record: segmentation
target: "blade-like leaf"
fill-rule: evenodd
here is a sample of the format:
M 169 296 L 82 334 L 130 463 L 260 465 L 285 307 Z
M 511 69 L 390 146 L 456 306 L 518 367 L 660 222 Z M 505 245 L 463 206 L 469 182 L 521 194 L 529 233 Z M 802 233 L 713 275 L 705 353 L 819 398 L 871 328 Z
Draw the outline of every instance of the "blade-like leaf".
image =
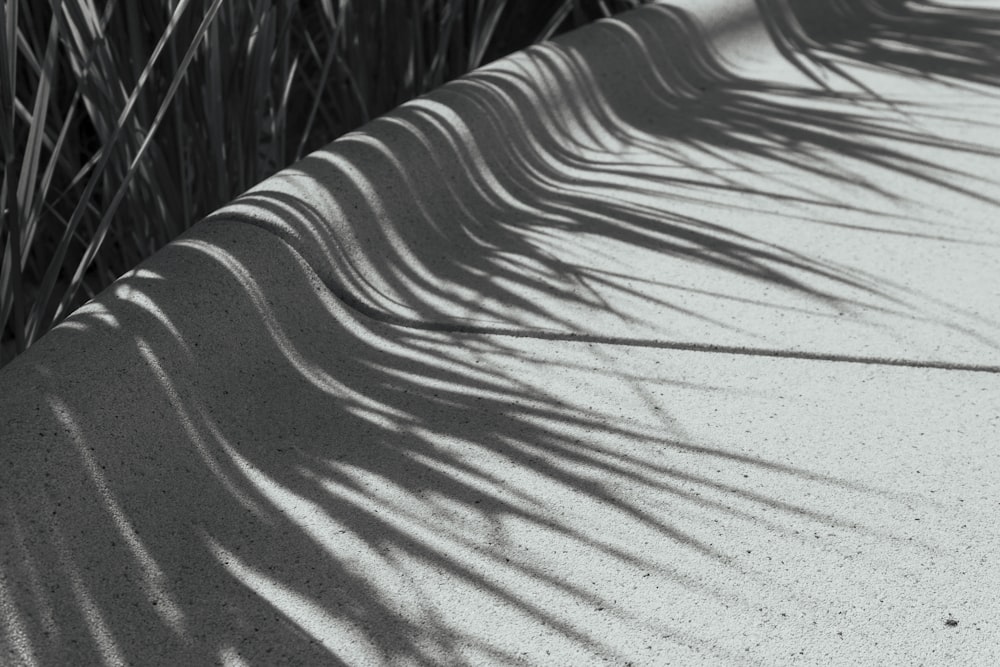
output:
M 537 43 L 550 39 L 559 27 L 566 19 L 574 9 L 575 0 L 563 0 L 562 4 L 558 8 L 547 22 L 534 41 Z
M 112 218 L 126 191 L 128 184 L 135 172 L 141 158 L 155 133 L 156 129 L 164 117 L 190 63 L 196 53 L 198 45 L 210 26 L 223 0 L 214 0 L 197 31 L 187 52 L 182 61 L 180 70 L 176 74 L 159 108 L 139 151 L 134 158 L 121 184 L 104 213 L 92 240 L 71 279 L 70 284 L 53 315 L 53 319 L 58 319 L 67 309 L 81 283 L 84 273 L 92 261 L 102 242 Z
M 189 4 L 189 0 L 180 0 L 171 19 L 170 26 L 164 32 L 156 46 L 125 105 L 111 134 L 104 148 L 104 153 L 101 160 L 92 172 L 76 209 L 70 219 L 69 224 L 53 256 L 50 266 L 43 279 L 38 297 L 31 310 L 27 325 L 28 343 L 32 342 L 48 327 L 57 311 L 60 301 L 53 298 L 54 287 L 69 245 L 69 240 L 76 228 L 113 152 L 112 148 L 124 130 L 137 99 L 148 79 L 152 68 L 167 42 L 174 33 L 177 21 Z M 92 255 L 100 244 L 100 239 L 87 248 L 87 254 Z M 217 10 L 220 0 L 216 0 L 211 9 Z M 192 41 L 191 51 L 197 46 L 197 39 Z
M 26 148 L 22 159 L 16 196 L 19 210 L 26 214 L 32 210 L 33 198 L 36 192 L 38 171 L 41 159 L 42 140 L 46 126 L 46 119 L 49 107 L 49 98 L 54 83 L 58 40 L 58 23 L 56 15 L 52 16 L 48 41 L 35 97 Z

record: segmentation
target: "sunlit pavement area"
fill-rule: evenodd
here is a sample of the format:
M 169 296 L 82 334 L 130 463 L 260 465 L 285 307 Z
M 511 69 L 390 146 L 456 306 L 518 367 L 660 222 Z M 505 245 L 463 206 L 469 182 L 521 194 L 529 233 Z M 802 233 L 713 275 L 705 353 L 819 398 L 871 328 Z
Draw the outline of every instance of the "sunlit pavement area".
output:
M 199 224 L 72 316 L 0 374 L 0 664 L 684 665 L 805 664 L 995 665 L 1000 661 L 1000 217 L 1000 7 L 989 3 L 760 0 L 676 0 L 641 9 L 506 58 L 395 111 L 282 172 Z

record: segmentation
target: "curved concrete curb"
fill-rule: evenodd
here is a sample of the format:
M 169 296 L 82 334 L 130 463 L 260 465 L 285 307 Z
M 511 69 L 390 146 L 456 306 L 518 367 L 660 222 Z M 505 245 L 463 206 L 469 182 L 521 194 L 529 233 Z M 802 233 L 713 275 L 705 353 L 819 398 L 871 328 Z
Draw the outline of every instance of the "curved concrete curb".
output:
M 997 14 L 935 9 L 932 20 L 952 26 L 947 42 L 970 57 L 917 77 L 871 35 L 816 32 L 800 14 L 758 13 L 757 3 L 664 3 L 515 56 L 402 108 L 270 180 L 177 240 L 84 307 L 0 372 L 0 664 L 403 664 L 997 664 L 1000 632 L 998 494 L 996 304 L 982 282 L 999 273 L 989 218 L 997 96 L 974 40 Z M 925 18 L 887 1 L 891 21 L 914 21 L 914 48 L 931 54 Z M 669 349 L 715 345 L 741 354 Z M 855 51 L 875 64 L 850 63 Z
M 264 182 L 212 217 L 258 224 L 292 244 L 336 293 L 369 315 L 404 324 L 440 329 L 582 336 L 594 340 L 913 361 L 919 363 L 1000 366 L 1000 300 L 995 290 L 980 289 L 984 276 L 999 276 L 1000 236 L 992 222 L 1000 195 L 994 167 L 1000 139 L 992 126 L 946 117 L 964 106 L 981 108 L 984 119 L 999 108 L 979 91 L 957 91 L 903 75 L 890 78 L 848 64 L 807 76 L 772 46 L 756 3 L 713 2 L 654 5 L 496 63 L 404 106 Z M 883 97 L 866 95 L 870 83 Z

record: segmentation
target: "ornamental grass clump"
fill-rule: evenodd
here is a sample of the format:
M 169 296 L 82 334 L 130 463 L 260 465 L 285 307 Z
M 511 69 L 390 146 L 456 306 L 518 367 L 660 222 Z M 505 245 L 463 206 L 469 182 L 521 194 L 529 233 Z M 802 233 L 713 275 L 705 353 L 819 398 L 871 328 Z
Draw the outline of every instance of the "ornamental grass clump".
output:
M 147 0 L 139 3 L 110 0 L 4 0 L 0 7 L 0 154 L 0 366 L 25 349 L 62 318 L 200 218 L 269 175 L 348 130 L 495 57 L 549 37 L 555 32 L 639 4 L 642 0 L 335 0 Z

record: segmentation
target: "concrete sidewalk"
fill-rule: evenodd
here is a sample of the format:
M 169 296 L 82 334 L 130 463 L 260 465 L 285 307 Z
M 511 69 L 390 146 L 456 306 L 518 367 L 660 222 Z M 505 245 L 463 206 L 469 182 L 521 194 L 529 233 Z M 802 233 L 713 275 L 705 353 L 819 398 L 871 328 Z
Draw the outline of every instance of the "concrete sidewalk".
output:
M 16 664 L 532 664 L 995 664 L 1000 661 L 1000 483 L 1000 227 L 1000 67 L 998 11 L 897 2 L 863 3 L 847 18 L 786 0 L 690 1 L 654 5 L 507 58 L 401 108 L 265 182 L 173 243 L 68 319 L 0 373 L 0 662 Z

